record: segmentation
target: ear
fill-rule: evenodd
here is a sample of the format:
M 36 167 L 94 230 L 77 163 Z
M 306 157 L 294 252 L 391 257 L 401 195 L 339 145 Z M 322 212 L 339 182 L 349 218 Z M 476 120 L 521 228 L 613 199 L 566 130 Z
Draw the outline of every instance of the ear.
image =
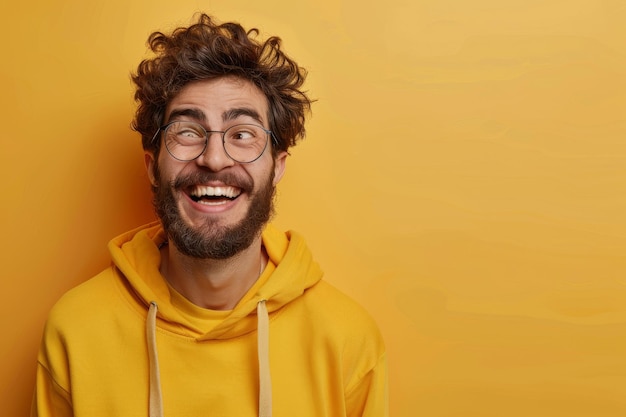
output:
M 276 157 L 274 161 L 274 175 L 273 184 L 274 186 L 278 184 L 282 178 L 284 174 L 286 166 L 286 161 L 288 154 L 286 151 L 281 151 Z
M 155 157 L 153 153 L 149 151 L 145 151 L 144 156 L 144 160 L 149 180 L 153 187 L 157 186 L 156 182 L 156 178 L 154 170 L 156 164 Z

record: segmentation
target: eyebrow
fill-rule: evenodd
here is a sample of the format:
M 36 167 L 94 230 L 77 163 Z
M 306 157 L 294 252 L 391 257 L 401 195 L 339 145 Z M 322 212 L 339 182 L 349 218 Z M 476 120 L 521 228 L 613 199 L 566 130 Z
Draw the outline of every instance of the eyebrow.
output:
M 260 114 L 255 110 L 250 108 L 243 107 L 239 108 L 235 108 L 225 111 L 222 115 L 222 119 L 224 122 L 231 121 L 238 118 L 242 116 L 246 116 L 251 118 L 258 122 L 259 124 L 263 124 Z
M 168 123 L 180 117 L 188 117 L 198 121 L 206 121 L 206 115 L 200 110 L 196 108 L 184 108 L 180 109 L 176 109 L 171 112 L 168 118 Z

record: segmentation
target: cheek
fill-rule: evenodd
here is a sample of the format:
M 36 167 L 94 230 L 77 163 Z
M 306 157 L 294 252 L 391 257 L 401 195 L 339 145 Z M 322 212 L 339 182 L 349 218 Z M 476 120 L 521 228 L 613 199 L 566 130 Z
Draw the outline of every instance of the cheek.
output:
M 272 184 L 272 185 L 276 185 L 276 169 L 275 162 L 273 158 L 272 158 L 267 162 L 267 166 L 264 169 L 262 174 L 263 182 L 266 183 L 268 182 Z
M 178 164 L 174 162 L 169 158 L 160 157 L 155 165 L 155 173 L 162 183 L 164 181 L 169 182 L 177 176 L 184 169 L 185 165 L 183 164 Z

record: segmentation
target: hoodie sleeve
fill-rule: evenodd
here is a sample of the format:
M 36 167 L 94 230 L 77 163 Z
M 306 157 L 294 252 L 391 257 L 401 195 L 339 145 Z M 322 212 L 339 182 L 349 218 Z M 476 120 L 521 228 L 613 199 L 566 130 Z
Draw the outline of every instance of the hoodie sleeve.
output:
M 73 416 L 71 401 L 69 393 L 55 382 L 46 368 L 39 362 L 37 369 L 36 383 L 35 392 L 33 398 L 30 417 L 69 417 Z
M 351 391 L 347 393 L 346 402 L 347 417 L 388 417 L 388 391 L 386 354 L 383 353 L 373 368 L 363 376 L 359 382 Z
M 66 341 L 67 337 L 57 324 L 59 320 L 58 310 L 55 306 L 52 310 L 44 328 L 42 340 L 38 356 L 35 390 L 31 410 L 31 417 L 69 417 L 74 415 L 70 387 L 70 368 Z

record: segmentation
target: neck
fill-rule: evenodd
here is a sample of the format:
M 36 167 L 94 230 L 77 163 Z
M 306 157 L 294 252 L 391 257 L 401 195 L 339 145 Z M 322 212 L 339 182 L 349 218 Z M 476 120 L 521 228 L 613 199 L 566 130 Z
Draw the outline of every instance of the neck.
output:
M 202 259 L 192 258 L 180 253 L 173 244 L 168 245 L 161 249 L 162 259 L 160 269 L 161 273 L 173 288 L 190 301 L 200 307 L 215 310 L 232 310 L 240 300 L 258 279 L 266 262 L 266 258 L 260 236 L 248 248 L 232 257 L 227 259 Z

